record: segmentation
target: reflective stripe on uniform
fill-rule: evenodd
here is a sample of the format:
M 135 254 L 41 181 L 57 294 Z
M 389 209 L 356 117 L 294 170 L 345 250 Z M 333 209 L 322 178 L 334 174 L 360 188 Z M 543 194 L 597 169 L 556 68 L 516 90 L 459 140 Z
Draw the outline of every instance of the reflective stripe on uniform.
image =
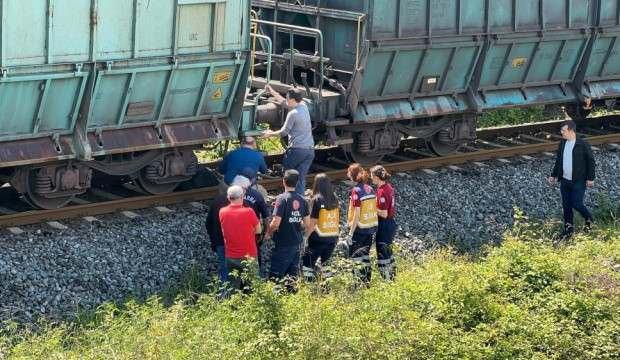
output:
M 370 256 L 368 255 L 362 255 L 364 256 L 353 257 L 352 259 L 353 261 L 357 261 L 362 262 L 360 261 L 365 261 L 369 262 L 370 260 Z
M 352 258 L 353 262 L 357 263 L 357 266 L 370 267 L 370 260 L 369 256 L 364 256 L 360 257 Z
M 304 266 L 302 266 L 302 272 L 305 277 L 313 277 L 315 276 L 314 271 L 314 269 Z
M 389 259 L 385 259 L 377 260 L 377 262 L 378 266 L 382 266 L 389 265 L 395 260 L 392 258 L 387 258 Z

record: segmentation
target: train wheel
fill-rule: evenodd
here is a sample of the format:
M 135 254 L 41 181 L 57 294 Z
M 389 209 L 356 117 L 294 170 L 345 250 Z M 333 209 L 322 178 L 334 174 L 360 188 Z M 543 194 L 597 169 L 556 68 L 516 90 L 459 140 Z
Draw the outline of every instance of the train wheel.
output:
M 381 161 L 385 155 L 371 155 L 363 154 L 359 152 L 350 150 L 345 150 L 345 154 L 350 162 L 358 163 L 363 166 L 370 166 L 375 165 Z
M 18 186 L 12 184 L 23 191 L 24 200 L 32 206 L 39 209 L 44 209 L 48 210 L 61 208 L 67 205 L 74 197 L 74 195 L 70 195 L 54 197 L 44 197 L 37 193 L 36 188 L 36 184 L 37 178 L 36 173 L 39 169 L 18 169 L 16 174 L 13 178 L 20 183 Z
M 155 195 L 170 193 L 174 191 L 180 184 L 193 178 L 198 173 L 198 162 L 195 154 L 191 151 L 176 151 L 165 153 L 140 170 L 136 175 L 136 182 L 141 189 L 150 194 Z
M 363 152 L 359 151 L 360 146 L 368 146 L 370 145 L 360 144 L 360 140 L 358 136 L 356 136 L 354 138 L 350 132 L 343 133 L 343 137 L 353 137 L 354 144 L 343 145 L 342 148 L 348 161 L 353 163 L 357 163 L 363 166 L 368 166 L 375 165 L 380 162 L 384 155 L 378 155 L 371 152 Z
M 442 131 L 440 131 L 427 140 L 427 144 L 432 152 L 439 156 L 446 156 L 451 154 L 457 151 L 461 144 L 458 142 L 451 142 Z
M 386 154 L 378 154 L 371 151 L 360 151 L 360 148 L 365 148 L 368 150 L 370 146 L 369 140 L 362 138 L 358 135 L 354 136 L 349 132 L 343 133 L 343 137 L 353 137 L 355 143 L 346 145 L 342 147 L 348 161 L 354 163 L 358 163 L 363 166 L 371 166 L 376 164 L 380 162 L 385 155 Z
M 147 193 L 153 195 L 157 195 L 169 193 L 173 192 L 180 183 L 181 182 L 161 183 L 156 183 L 152 181 L 147 177 L 145 169 L 142 169 L 137 175 L 136 182 L 141 189 Z

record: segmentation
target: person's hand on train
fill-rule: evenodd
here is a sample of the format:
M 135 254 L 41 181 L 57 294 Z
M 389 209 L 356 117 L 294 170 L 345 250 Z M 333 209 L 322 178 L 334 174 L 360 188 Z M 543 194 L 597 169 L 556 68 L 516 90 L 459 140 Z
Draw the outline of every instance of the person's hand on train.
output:
M 262 136 L 267 137 L 271 137 L 276 135 L 276 132 L 272 130 L 268 129 L 262 132 Z

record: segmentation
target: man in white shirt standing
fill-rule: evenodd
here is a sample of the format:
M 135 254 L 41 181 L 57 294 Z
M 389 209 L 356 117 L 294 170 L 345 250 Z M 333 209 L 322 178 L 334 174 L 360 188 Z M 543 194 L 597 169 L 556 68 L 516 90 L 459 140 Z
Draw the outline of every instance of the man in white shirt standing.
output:
M 589 229 L 592 223 L 592 215 L 583 203 L 586 188 L 590 188 L 594 186 L 595 173 L 595 162 L 590 145 L 585 139 L 577 138 L 575 121 L 567 120 L 562 125 L 561 132 L 563 139 L 560 143 L 557 153 L 556 160 L 551 175 L 548 179 L 549 183 L 553 185 L 560 181 L 564 219 L 564 232 L 560 235 L 564 238 L 570 237 L 574 230 L 574 224 L 573 209 L 577 210 L 585 220 L 586 228 Z

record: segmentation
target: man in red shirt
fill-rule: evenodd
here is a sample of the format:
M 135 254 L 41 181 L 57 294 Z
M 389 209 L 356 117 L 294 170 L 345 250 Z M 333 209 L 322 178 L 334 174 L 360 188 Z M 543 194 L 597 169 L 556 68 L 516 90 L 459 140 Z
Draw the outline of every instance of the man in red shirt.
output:
M 233 289 L 242 290 L 246 285 L 242 280 L 241 273 L 249 271 L 252 267 L 247 267 L 247 260 L 254 260 L 257 256 L 257 249 L 255 239 L 255 234 L 261 233 L 261 225 L 254 211 L 250 208 L 243 206 L 244 190 L 239 186 L 230 186 L 227 191 L 227 197 L 230 204 L 220 210 L 219 215 L 224 241 L 226 263 L 229 273 L 228 279 Z

